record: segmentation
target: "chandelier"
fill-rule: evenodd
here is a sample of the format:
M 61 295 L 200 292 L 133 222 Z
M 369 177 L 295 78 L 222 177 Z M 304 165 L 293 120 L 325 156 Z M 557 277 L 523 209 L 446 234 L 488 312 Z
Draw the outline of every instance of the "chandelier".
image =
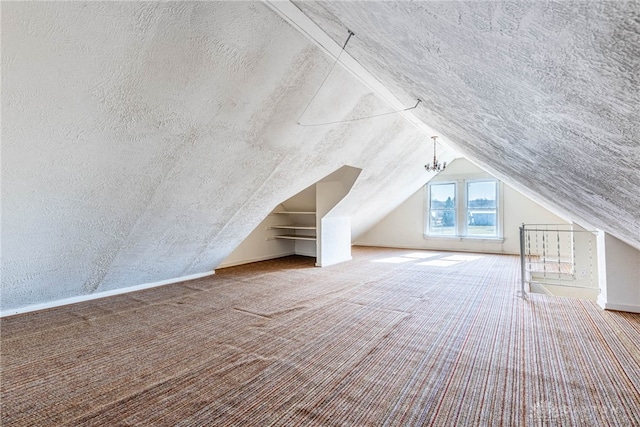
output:
M 446 166 L 446 161 L 441 164 L 437 161 L 436 152 L 436 145 L 438 136 L 434 136 L 430 137 L 434 140 L 434 151 L 433 164 L 429 163 L 430 164 L 425 165 L 425 170 L 428 172 L 440 172 L 445 170 Z

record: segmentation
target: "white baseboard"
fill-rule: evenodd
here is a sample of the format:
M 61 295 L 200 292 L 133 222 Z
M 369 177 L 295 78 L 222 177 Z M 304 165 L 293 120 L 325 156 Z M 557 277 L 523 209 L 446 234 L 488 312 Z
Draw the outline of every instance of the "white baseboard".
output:
M 311 257 L 315 257 L 314 258 L 317 256 L 315 250 L 311 251 L 296 250 L 294 253 L 296 255 Z
M 469 248 L 445 248 L 429 247 L 417 245 L 405 245 L 383 244 L 385 245 L 353 242 L 352 246 L 373 247 L 384 248 L 428 251 L 449 252 L 479 253 L 495 254 L 502 255 L 519 255 L 519 253 L 515 253 L 500 251 L 481 250 L 477 249 Z
M 604 309 L 607 310 L 619 311 L 636 313 L 640 313 L 640 306 L 631 305 L 623 304 L 608 303 L 598 299 L 597 303 Z
M 263 256 L 226 263 L 222 263 L 216 267 L 218 269 L 236 266 L 250 263 L 263 261 L 280 258 L 288 256 L 295 255 L 295 251 L 289 251 L 283 253 L 275 254 L 271 254 Z
M 10 316 L 62 306 L 122 294 L 128 293 L 175 283 L 187 281 L 214 275 L 216 271 L 207 272 L 160 281 L 122 288 L 85 295 L 62 299 L 39 304 L 35 304 L 17 308 L 0 311 L 0 318 Z

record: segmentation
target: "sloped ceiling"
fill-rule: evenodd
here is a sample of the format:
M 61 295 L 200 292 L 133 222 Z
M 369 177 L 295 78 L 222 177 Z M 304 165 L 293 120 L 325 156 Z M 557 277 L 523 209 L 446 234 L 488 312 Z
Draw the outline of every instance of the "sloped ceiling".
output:
M 439 131 L 456 150 L 515 187 L 576 221 L 598 227 L 640 249 L 640 3 L 636 1 L 559 1 L 511 2 L 493 1 L 471 2 L 444 1 L 352 2 L 321 2 L 295 1 L 296 6 L 341 45 L 350 29 L 355 35 L 346 48 L 353 57 L 397 96 L 407 102 L 420 96 L 425 104 L 414 112 L 423 121 Z
M 396 115 L 330 126 L 304 127 L 296 123 L 334 61 L 263 2 L 1 2 L 2 60 L 2 246 L 0 306 L 2 310 L 211 271 L 243 241 L 274 206 L 346 164 L 363 170 L 336 212 L 351 216 L 355 236 L 374 224 L 425 183 L 429 176 L 422 167 L 431 154 L 425 133 Z M 640 155 L 638 143 L 638 3 L 559 3 L 305 2 L 296 4 L 342 46 L 348 27 L 357 34 L 346 49 L 409 107 L 419 96 L 425 102 L 414 112 L 462 154 L 519 188 L 640 248 Z M 339 66 L 304 114 L 307 123 L 355 118 L 389 111 L 389 105 Z
M 331 126 L 298 126 L 297 121 L 333 64 L 333 59 L 262 2 L 2 2 L 2 269 L 1 306 L 2 310 L 209 272 L 231 253 L 274 207 L 345 164 L 363 169 L 349 201 L 343 201 L 343 211 L 354 214 L 354 229 L 363 231 L 398 205 L 429 179 L 422 166 L 431 154 L 424 133 L 397 115 Z M 302 118 L 306 124 L 353 118 L 390 111 L 388 105 L 348 72 L 337 66 Z

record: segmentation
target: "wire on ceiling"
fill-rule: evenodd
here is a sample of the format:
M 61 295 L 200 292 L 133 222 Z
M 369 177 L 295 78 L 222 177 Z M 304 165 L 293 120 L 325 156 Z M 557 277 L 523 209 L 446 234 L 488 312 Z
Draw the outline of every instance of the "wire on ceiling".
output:
M 383 113 L 377 114 L 351 119 L 309 124 L 301 123 L 300 120 L 313 102 L 338 63 L 340 58 L 352 36 L 356 35 L 350 30 L 348 30 L 349 34 L 342 48 L 336 58 L 332 66 L 316 91 L 302 112 L 297 118 L 296 123 L 300 126 L 308 127 L 313 126 L 321 126 L 358 121 L 387 115 L 396 114 L 417 108 L 422 101 L 418 98 L 415 106 Z

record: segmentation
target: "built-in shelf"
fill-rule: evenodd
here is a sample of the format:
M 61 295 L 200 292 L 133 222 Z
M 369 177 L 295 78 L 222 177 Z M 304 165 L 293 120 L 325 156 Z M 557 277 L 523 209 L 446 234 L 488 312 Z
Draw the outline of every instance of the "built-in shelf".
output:
M 268 226 L 268 230 L 272 230 L 272 234 L 266 238 L 293 241 L 291 244 L 295 244 L 294 249 L 294 253 L 309 256 L 317 256 L 317 223 L 315 210 L 306 210 L 310 204 L 306 206 L 300 206 L 301 210 L 283 210 L 273 211 L 272 214 L 278 216 L 273 222 L 285 222 L 285 224 L 277 224 Z
M 293 235 L 275 235 L 277 236 L 272 236 L 276 239 L 301 240 L 312 241 L 317 241 L 316 236 Z
M 275 225 L 271 226 L 271 228 L 276 229 L 283 229 L 302 230 L 316 230 L 317 228 L 316 226 L 312 226 L 298 225 L 293 224 L 291 225 Z
M 314 215 L 317 213 L 314 211 L 275 211 L 277 212 L 273 212 L 273 214 L 290 214 L 309 215 Z

